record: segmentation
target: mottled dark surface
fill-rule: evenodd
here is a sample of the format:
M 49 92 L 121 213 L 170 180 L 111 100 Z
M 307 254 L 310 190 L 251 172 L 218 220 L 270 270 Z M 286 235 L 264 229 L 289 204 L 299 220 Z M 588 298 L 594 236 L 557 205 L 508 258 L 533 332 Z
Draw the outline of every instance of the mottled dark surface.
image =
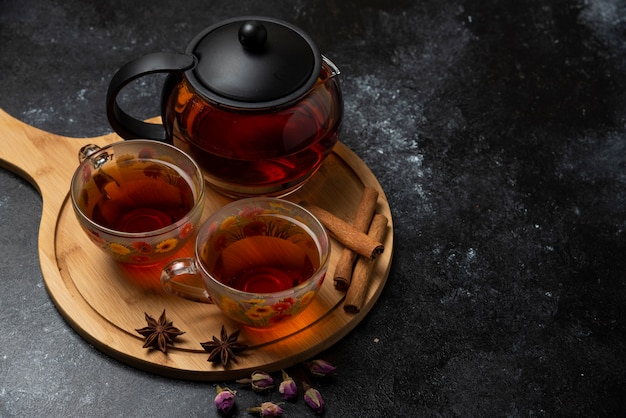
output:
M 124 62 L 151 51 L 181 51 L 199 30 L 222 19 L 243 14 L 265 14 L 289 20 L 308 32 L 341 69 L 346 111 L 342 140 L 371 167 L 388 195 L 395 222 L 395 251 L 390 279 L 374 309 L 356 329 L 321 356 L 337 365 L 340 373 L 333 381 L 316 383 L 327 402 L 326 417 L 435 416 L 617 416 L 626 414 L 626 4 L 619 0 L 496 1 L 488 0 L 249 1 L 155 1 L 0 0 L 0 108 L 31 125 L 66 136 L 88 137 L 110 133 L 104 112 L 104 97 L 110 77 Z M 213 406 L 214 384 L 170 380 L 138 371 L 104 355 L 80 338 L 60 316 L 46 292 L 37 258 L 37 239 L 42 200 L 35 189 L 15 175 L 0 169 L 0 323 L 0 417 L 47 416 L 217 416 Z M 160 78 L 155 75 L 128 89 L 125 98 L 138 117 L 156 116 Z M 248 416 L 244 408 L 267 399 L 278 400 L 277 392 L 262 397 L 240 389 L 237 416 Z M 313 416 L 301 400 L 284 406 L 289 416 Z M 307 376 L 297 366 L 290 371 L 298 381 Z

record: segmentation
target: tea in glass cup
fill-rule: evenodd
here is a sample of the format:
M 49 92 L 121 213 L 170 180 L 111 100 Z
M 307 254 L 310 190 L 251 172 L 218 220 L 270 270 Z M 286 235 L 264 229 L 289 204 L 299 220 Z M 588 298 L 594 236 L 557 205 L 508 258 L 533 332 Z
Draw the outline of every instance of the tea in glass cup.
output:
M 250 198 L 237 201 L 223 207 L 205 221 L 199 230 L 195 248 L 195 258 L 185 258 L 172 261 L 164 268 L 161 278 L 164 289 L 170 293 L 194 300 L 214 303 L 230 318 L 240 323 L 254 327 L 268 327 L 282 322 L 296 315 L 305 309 L 313 299 L 322 285 L 328 267 L 330 251 L 329 239 L 324 228 L 315 217 L 299 205 L 276 198 Z M 191 286 L 184 280 L 187 275 L 196 275 L 202 278 L 205 287 L 199 289 Z
M 190 157 L 173 146 L 150 140 L 131 140 L 112 144 L 103 148 L 91 145 L 82 148 L 79 156 L 81 162 L 72 179 L 70 193 L 74 210 L 81 226 L 91 240 L 115 260 L 124 263 L 139 265 L 148 265 L 173 257 L 193 236 L 199 222 L 204 203 L 204 182 L 200 169 Z

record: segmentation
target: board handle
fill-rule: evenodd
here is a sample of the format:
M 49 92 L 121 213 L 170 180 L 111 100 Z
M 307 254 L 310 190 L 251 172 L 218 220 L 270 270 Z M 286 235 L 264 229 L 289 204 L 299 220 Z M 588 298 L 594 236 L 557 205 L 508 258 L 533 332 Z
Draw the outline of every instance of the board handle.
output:
M 88 142 L 103 146 L 120 139 L 114 134 L 93 138 L 69 138 L 46 132 L 31 126 L 19 120 L 0 109 L 0 128 L 2 135 L 0 150 L 0 167 L 15 173 L 36 187 L 44 200 L 54 210 L 61 205 L 69 190 L 69 185 L 73 174 L 79 163 L 78 154 L 80 148 Z

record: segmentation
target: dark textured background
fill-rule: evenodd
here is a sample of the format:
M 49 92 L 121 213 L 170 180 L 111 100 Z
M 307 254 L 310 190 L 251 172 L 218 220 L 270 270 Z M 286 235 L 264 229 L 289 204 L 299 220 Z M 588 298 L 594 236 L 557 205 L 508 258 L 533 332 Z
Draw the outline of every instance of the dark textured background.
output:
M 615 416 L 626 414 L 626 239 L 626 2 L 618 0 L 497 1 L 493 0 L 374 0 L 152 1 L 0 0 L 0 108 L 29 124 L 65 136 L 90 137 L 111 132 L 104 114 L 105 91 L 112 75 L 124 62 L 149 52 L 182 51 L 198 31 L 220 20 L 242 14 L 264 14 L 288 20 L 306 30 L 341 70 L 346 109 L 342 140 L 371 167 L 388 195 L 395 222 L 395 253 L 389 281 L 374 309 L 356 329 L 321 356 L 337 365 L 340 373 L 333 381 L 317 383 L 327 402 L 326 417 L 433 416 Z M 104 355 L 80 338 L 58 313 L 46 292 L 36 254 L 41 200 L 35 189 L 12 173 L 0 169 L 0 417 L 51 416 L 214 416 L 214 384 L 170 380 L 138 371 Z M 160 79 L 155 75 L 126 90 L 125 99 L 140 118 L 157 115 Z M 240 390 L 238 416 L 247 416 L 245 408 L 266 399 L 278 400 L 277 392 L 263 397 Z M 313 416 L 301 401 L 285 406 L 288 416 Z M 299 380 L 305 376 L 299 366 L 289 371 Z

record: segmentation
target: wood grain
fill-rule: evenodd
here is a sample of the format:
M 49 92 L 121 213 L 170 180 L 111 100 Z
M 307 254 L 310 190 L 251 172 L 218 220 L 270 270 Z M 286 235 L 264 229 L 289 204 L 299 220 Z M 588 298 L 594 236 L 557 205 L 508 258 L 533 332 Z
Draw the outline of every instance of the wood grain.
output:
M 329 348 L 354 328 L 372 308 L 387 281 L 393 253 L 393 227 L 390 209 L 382 188 L 369 168 L 353 153 L 339 142 L 320 170 L 303 188 L 286 198 L 295 202 L 304 200 L 325 208 L 351 224 L 364 187 L 371 186 L 379 192 L 377 211 L 389 218 L 389 231 L 385 239 L 385 251 L 377 260 L 365 304 L 358 315 L 346 314 L 343 309 L 344 293 L 335 289 L 332 280 L 334 268 L 344 246 L 332 239 L 330 267 L 319 295 L 303 313 L 289 322 L 264 330 L 242 327 L 240 341 L 253 347 L 226 367 L 207 362 L 208 355 L 199 344 L 218 334 L 223 323 L 230 332 L 239 326 L 223 316 L 215 306 L 191 302 L 165 294 L 159 283 L 160 266 L 145 268 L 125 267 L 109 260 L 80 230 L 72 209 L 68 194 L 71 177 L 78 162 L 78 151 L 83 145 L 91 143 L 101 146 L 121 140 L 115 133 L 94 138 L 70 138 L 48 133 L 24 124 L 0 109 L 0 129 L 3 139 L 0 149 L 0 166 L 16 173 L 31 182 L 41 193 L 43 205 L 38 244 L 42 274 L 50 296 L 68 323 L 84 338 L 100 350 L 117 359 L 134 367 L 154 373 L 176 378 L 195 380 L 228 380 L 244 377 L 257 368 L 272 372 L 306 360 Z M 142 338 L 134 329 L 144 327 L 144 311 L 157 318 L 164 308 L 175 326 L 186 332 L 166 354 L 142 348 Z M 231 200 L 208 188 L 203 219 Z M 176 256 L 193 254 L 191 243 Z

